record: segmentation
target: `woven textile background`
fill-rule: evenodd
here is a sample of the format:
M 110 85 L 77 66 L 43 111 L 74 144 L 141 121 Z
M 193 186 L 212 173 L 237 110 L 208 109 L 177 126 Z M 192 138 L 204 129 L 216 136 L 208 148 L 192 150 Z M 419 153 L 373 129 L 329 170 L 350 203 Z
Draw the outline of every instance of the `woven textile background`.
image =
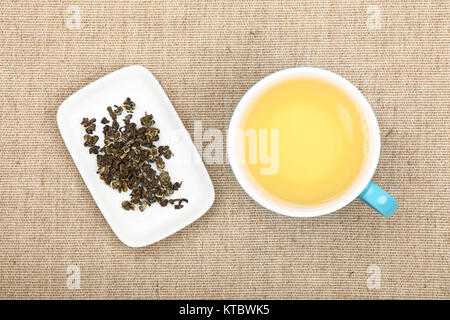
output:
M 37 1 L 1 0 L 0 8 L 0 298 L 321 298 L 450 298 L 449 253 L 450 110 L 449 87 L 449 28 L 450 6 L 448 1 L 323 0 L 319 1 L 180 1 L 81 1 Z M 379 122 L 382 136 L 381 159 L 374 179 L 398 199 L 400 206 L 393 218 L 383 218 L 357 200 L 334 214 L 312 219 L 295 219 L 274 214 L 256 204 L 238 185 L 229 167 L 224 164 L 207 165 L 216 190 L 216 199 L 212 208 L 199 220 L 170 237 L 150 246 L 138 249 L 126 247 L 116 238 L 93 201 L 64 144 L 56 125 L 56 111 L 65 98 L 91 82 L 115 70 L 133 64 L 141 64 L 150 70 L 161 83 L 188 130 L 193 134 L 194 120 L 202 120 L 203 129 L 220 129 L 224 134 L 236 103 L 250 86 L 269 73 L 292 66 L 316 66 L 341 74 L 361 90 L 373 107 Z M 71 290 L 66 286 L 67 268 L 72 265 L 80 267 L 81 281 L 79 290 Z M 381 277 L 379 289 L 370 285 L 374 269 Z

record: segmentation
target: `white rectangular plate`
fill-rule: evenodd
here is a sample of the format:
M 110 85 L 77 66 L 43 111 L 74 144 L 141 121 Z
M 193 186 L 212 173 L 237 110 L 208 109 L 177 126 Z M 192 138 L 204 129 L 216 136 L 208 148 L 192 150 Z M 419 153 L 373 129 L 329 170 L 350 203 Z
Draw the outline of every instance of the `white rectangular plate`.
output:
M 64 141 L 84 181 L 103 215 L 119 239 L 128 246 L 139 247 L 151 244 L 172 234 L 193 222 L 205 213 L 211 206 L 214 200 L 214 189 L 207 171 L 188 133 L 159 83 L 149 71 L 141 66 L 130 66 L 112 73 L 88 85 L 65 100 L 61 105 L 57 114 L 57 123 Z M 109 119 L 107 106 L 120 105 L 128 96 L 137 104 L 131 120 L 140 126 L 140 118 L 146 113 L 153 114 L 156 127 L 160 129 L 160 139 L 155 145 L 169 145 L 174 155 L 171 159 L 166 160 L 166 169 L 170 174 L 173 182 L 183 181 L 181 188 L 170 198 L 186 198 L 190 201 L 181 209 L 175 210 L 173 206 L 161 207 L 157 202 L 142 212 L 137 209 L 133 211 L 126 211 L 121 208 L 121 202 L 129 199 L 129 192 L 119 193 L 108 186 L 100 179 L 97 173 L 96 155 L 90 154 L 84 144 L 85 129 L 80 124 L 83 117 L 97 118 L 95 134 L 99 136 L 100 148 L 103 142 L 103 125 L 99 122 L 104 116 Z M 122 125 L 123 114 L 118 122 Z

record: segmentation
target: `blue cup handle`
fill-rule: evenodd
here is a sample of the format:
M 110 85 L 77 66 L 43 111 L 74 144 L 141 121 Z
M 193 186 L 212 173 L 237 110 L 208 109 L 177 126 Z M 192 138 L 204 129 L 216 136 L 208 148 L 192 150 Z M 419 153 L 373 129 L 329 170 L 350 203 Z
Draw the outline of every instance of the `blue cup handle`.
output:
M 372 208 L 386 217 L 390 217 L 394 213 L 398 206 L 398 202 L 388 193 L 374 182 L 370 182 L 364 191 L 357 197 Z

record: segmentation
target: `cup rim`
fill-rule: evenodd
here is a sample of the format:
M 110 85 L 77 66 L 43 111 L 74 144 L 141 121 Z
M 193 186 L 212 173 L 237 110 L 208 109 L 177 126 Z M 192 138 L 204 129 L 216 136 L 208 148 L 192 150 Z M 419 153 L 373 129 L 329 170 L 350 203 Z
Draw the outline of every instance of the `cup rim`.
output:
M 381 138 L 377 120 L 373 110 L 366 98 L 363 95 L 353 84 L 341 76 L 324 69 L 313 67 L 294 67 L 275 72 L 266 76 L 254 84 L 242 97 L 238 103 L 231 117 L 227 133 L 227 154 L 230 166 L 238 182 L 247 194 L 260 205 L 276 213 L 293 217 L 312 217 L 324 215 L 337 211 L 356 199 L 369 183 L 375 172 L 379 160 L 381 144 Z M 351 188 L 341 196 L 334 200 L 327 203 L 316 206 L 308 206 L 302 207 L 285 204 L 269 198 L 264 195 L 250 182 L 238 160 L 237 149 L 236 145 L 237 135 L 241 119 L 251 102 L 263 91 L 269 86 L 292 77 L 293 78 L 301 76 L 311 76 L 320 78 L 331 82 L 337 85 L 353 98 L 366 120 L 369 132 L 369 153 L 365 170 Z

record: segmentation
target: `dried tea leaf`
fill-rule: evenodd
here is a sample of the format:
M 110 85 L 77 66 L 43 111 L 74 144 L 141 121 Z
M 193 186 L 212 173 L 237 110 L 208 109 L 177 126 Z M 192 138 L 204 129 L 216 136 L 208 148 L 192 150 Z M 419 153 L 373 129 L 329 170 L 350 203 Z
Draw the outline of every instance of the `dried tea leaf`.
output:
M 158 203 L 165 208 L 168 204 L 173 205 L 175 209 L 181 209 L 188 200 L 183 198 L 175 199 L 167 199 L 182 186 L 182 182 L 172 182 L 169 172 L 165 170 L 165 161 L 171 158 L 173 154 L 168 146 L 157 146 L 153 143 L 159 140 L 160 129 L 154 127 L 155 121 L 152 114 L 146 114 L 140 120 L 142 127 L 137 127 L 137 124 L 131 121 L 136 104 L 128 97 L 120 106 L 114 105 L 114 110 L 110 105 L 107 109 L 112 122 L 103 116 L 102 120 L 104 139 L 104 147 L 100 148 L 96 144 L 100 137 L 91 134 L 95 131 L 95 119 L 82 118 L 81 124 L 85 127 L 87 133 L 84 137 L 84 145 L 89 148 L 89 152 L 97 155 L 98 176 L 112 188 L 120 192 L 126 192 L 130 189 L 130 200 L 122 202 L 122 209 L 127 210 L 134 210 L 137 205 L 141 212 L 154 203 Z M 125 109 L 127 113 L 123 119 L 124 126 L 120 126 L 117 116 L 122 114 Z

